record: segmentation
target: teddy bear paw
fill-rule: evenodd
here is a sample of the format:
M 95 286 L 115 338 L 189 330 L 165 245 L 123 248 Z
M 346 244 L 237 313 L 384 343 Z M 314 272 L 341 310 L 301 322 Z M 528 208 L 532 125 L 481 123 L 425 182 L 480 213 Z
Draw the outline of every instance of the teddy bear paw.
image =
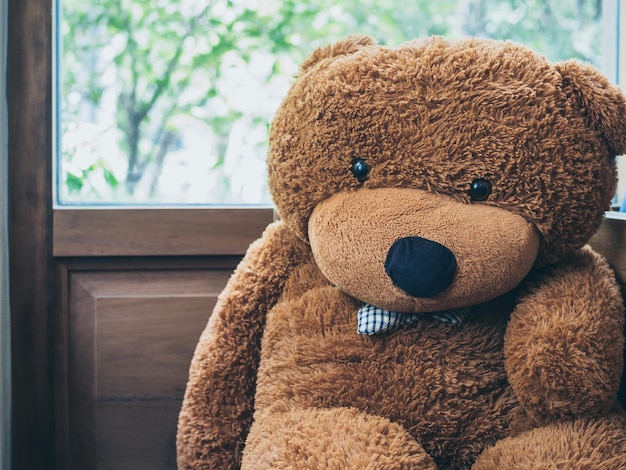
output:
M 580 419 L 572 421 L 556 423 L 531 430 L 514 437 L 504 439 L 482 453 L 472 468 L 474 470 L 555 468 L 564 469 L 610 469 L 626 468 L 626 416 L 622 414 L 596 419 Z
M 368 469 L 413 469 L 436 470 L 436 465 L 419 443 L 414 440 L 403 427 L 384 418 L 374 416 L 349 408 L 337 408 L 333 409 L 311 409 L 292 411 L 281 413 L 267 413 L 256 417 L 247 440 L 242 463 L 242 469 Z

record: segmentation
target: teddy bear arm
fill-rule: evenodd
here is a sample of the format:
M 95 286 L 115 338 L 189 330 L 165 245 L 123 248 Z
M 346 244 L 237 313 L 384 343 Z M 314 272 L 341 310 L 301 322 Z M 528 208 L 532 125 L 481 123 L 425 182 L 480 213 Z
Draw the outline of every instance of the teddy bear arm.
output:
M 177 456 L 179 469 L 238 468 L 242 450 L 252 419 L 254 397 L 261 339 L 265 322 L 266 313 L 277 301 L 289 272 L 301 257 L 300 249 L 303 243 L 298 241 L 279 222 L 269 226 L 261 238 L 251 246 L 220 296 L 207 325 L 198 343 L 191 363 L 188 382 L 178 423 L 177 444 Z
M 613 404 L 618 390 L 622 367 L 624 310 L 620 291 L 614 275 L 604 259 L 586 246 L 574 254 L 565 262 L 550 269 L 536 280 L 520 301 L 512 314 L 505 337 L 505 365 L 511 385 L 530 416 L 541 422 L 548 422 L 556 418 L 579 416 L 595 416 L 607 411 Z

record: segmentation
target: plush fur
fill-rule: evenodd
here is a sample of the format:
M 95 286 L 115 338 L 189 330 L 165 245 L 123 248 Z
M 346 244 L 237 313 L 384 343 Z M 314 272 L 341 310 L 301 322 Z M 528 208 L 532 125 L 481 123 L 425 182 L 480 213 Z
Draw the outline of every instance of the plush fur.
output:
M 626 99 L 592 67 L 571 61 L 553 64 L 523 47 L 509 42 L 473 39 L 451 42 L 434 37 L 385 48 L 366 36 L 354 36 L 316 51 L 306 60 L 272 123 L 268 158 L 269 182 L 280 217 L 249 250 L 223 292 L 196 349 L 178 426 L 178 468 L 337 468 L 499 469 L 504 468 L 626 468 L 626 421 L 615 401 L 622 370 L 624 312 L 620 290 L 607 263 L 585 244 L 598 227 L 617 186 L 614 156 L 626 151 Z M 387 264 L 397 241 L 423 238 L 450 251 L 455 275 L 448 283 L 436 278 L 438 256 L 425 270 L 418 254 L 408 251 L 395 267 L 437 287 L 437 291 L 421 297 L 409 294 Z M 369 336 L 356 334 L 357 311 L 365 302 L 393 311 L 427 313 L 420 322 L 389 333 Z M 428 312 L 471 306 L 472 314 L 462 325 L 448 326 L 428 316 Z M 492 190 L 485 199 L 469 190 L 476 181 L 488 180 Z

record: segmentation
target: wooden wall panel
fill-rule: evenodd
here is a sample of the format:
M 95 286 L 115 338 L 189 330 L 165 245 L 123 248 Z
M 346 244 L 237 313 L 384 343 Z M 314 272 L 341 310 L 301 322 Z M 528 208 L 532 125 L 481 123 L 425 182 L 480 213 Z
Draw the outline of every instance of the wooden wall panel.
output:
M 626 299 L 626 213 L 611 212 L 606 214 L 606 217 L 598 232 L 595 234 L 590 243 L 593 248 L 607 258 L 608 262 L 615 271 L 618 282 L 620 283 L 623 297 Z M 623 373 L 622 379 L 618 395 L 618 399 L 622 406 L 626 408 L 626 374 Z M 626 349 L 624 352 L 624 362 L 626 365 Z M 623 331 L 626 336 L 626 324 Z
M 611 212 L 606 214 L 604 222 L 592 239 L 590 243 L 593 248 L 607 258 L 610 264 L 615 271 L 618 279 L 623 286 L 626 286 L 626 213 Z
M 180 399 L 171 401 L 115 402 L 99 402 L 97 447 L 98 455 L 97 462 L 98 470 L 136 470 L 140 469 L 161 470 L 176 470 L 175 440 L 176 432 L 176 425 L 180 408 Z
M 117 401 L 137 399 L 173 399 L 182 397 L 186 380 L 186 371 L 198 337 L 198 332 L 206 324 L 208 312 L 212 311 L 215 301 L 214 294 L 196 296 L 154 297 L 136 297 L 104 298 L 97 301 L 95 328 L 97 332 L 96 342 L 98 401 Z
M 204 328 L 218 296 L 232 272 L 231 266 L 219 269 L 116 271 L 79 271 L 70 273 L 68 328 L 69 461 L 74 469 L 175 469 L 175 441 L 177 418 L 186 384 L 188 367 L 200 334 Z

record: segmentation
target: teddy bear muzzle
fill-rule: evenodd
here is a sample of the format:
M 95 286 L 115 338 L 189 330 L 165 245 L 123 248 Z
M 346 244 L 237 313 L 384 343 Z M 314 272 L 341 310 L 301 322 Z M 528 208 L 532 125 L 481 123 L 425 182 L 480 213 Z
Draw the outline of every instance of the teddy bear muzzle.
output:
M 336 194 L 316 205 L 309 219 L 308 234 L 312 253 L 318 268 L 332 284 L 358 300 L 385 310 L 406 313 L 437 312 L 471 306 L 493 299 L 511 290 L 526 276 L 537 258 L 540 236 L 534 226 L 519 215 L 494 206 L 460 202 L 451 197 L 411 188 L 364 188 Z
M 443 291 L 453 282 L 457 266 L 456 259 L 452 251 L 440 243 L 418 236 L 402 237 L 393 243 L 387 255 L 384 269 L 394 284 L 408 294 L 414 297 L 431 298 Z

